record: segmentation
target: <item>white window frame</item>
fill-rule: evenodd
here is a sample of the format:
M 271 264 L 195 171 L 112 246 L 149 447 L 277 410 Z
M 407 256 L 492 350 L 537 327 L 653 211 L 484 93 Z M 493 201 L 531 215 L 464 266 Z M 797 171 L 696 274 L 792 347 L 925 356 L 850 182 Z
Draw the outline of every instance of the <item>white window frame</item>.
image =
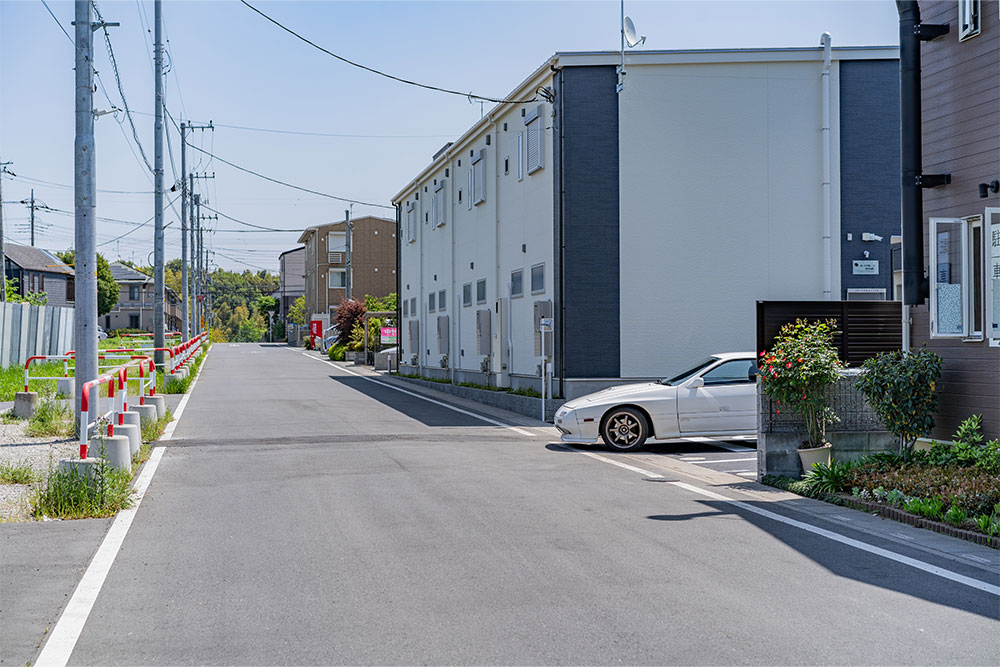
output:
M 545 292 L 545 263 L 532 265 L 529 275 L 529 286 L 531 294 L 539 294 Z M 542 287 L 536 290 L 533 285 L 533 273 L 535 268 L 541 268 L 542 272 Z
M 416 202 L 410 202 L 407 207 L 406 216 L 406 237 L 407 243 L 412 243 L 416 242 L 416 235 L 417 223 L 416 219 L 417 213 L 417 209 Z
M 327 237 L 327 252 L 346 252 L 346 232 L 330 232 Z M 333 242 L 339 239 L 339 244 L 335 246 Z
M 428 294 L 427 307 L 428 312 L 436 312 L 436 297 L 437 293 L 434 291 L 432 291 Z
M 409 315 L 409 299 L 404 299 L 402 303 L 403 305 L 403 314 L 402 312 L 403 317 L 408 317 Z
M 959 41 L 964 41 L 980 34 L 982 21 L 981 0 L 958 0 L 958 9 Z
M 470 203 L 476 205 L 484 203 L 487 195 L 486 190 L 487 175 L 486 170 L 485 149 L 480 149 L 472 158 L 471 176 L 472 194 L 470 198 Z
M 963 218 L 930 218 L 929 228 L 930 338 L 963 339 L 969 341 L 983 341 L 987 322 L 992 323 L 990 308 L 992 301 L 992 289 L 987 258 L 992 251 L 989 245 L 989 231 L 985 221 L 989 219 L 989 210 L 986 216 L 975 215 Z M 938 305 L 939 299 L 938 288 L 939 262 L 938 236 L 940 231 L 953 231 L 938 229 L 945 225 L 956 226 L 960 236 L 959 242 L 962 253 L 958 269 L 962 315 L 961 332 L 940 332 L 938 328 L 939 320 Z M 974 277 L 973 262 L 980 264 L 983 283 L 980 303 L 974 305 L 975 287 L 972 283 Z M 982 246 L 978 257 L 974 255 L 971 230 L 977 227 L 981 229 Z M 983 328 L 975 331 L 973 323 L 973 308 L 977 305 L 982 313 Z M 954 272 L 956 267 L 949 265 L 949 272 Z M 954 279 L 954 273 L 949 278 Z
M 524 122 L 527 139 L 525 143 L 525 150 L 527 171 L 529 175 L 544 168 L 544 105 L 538 105 L 526 114 Z M 531 162 L 531 147 L 537 143 L 537 162 Z
M 469 307 L 472 305 L 473 289 L 473 283 L 470 282 L 463 285 L 463 297 L 463 301 L 462 303 L 463 307 Z
M 518 181 L 522 181 L 524 176 L 524 133 L 520 131 L 517 135 L 517 177 Z
M 443 312 L 447 310 L 446 304 L 447 300 L 447 291 L 444 289 L 438 291 L 438 311 Z
M 434 188 L 434 194 L 432 198 L 432 206 L 433 212 L 432 217 L 432 221 L 435 227 L 439 227 L 446 224 L 447 213 L 446 212 L 447 208 L 445 180 L 442 178 Z
M 995 272 L 1000 274 L 1000 207 L 987 207 L 984 212 L 983 224 L 984 234 L 984 297 L 986 304 L 984 310 L 984 335 L 988 338 L 990 347 L 1000 347 L 1000 326 L 993 328 L 993 322 L 1000 322 L 1000 277 L 993 279 Z
M 518 298 L 523 297 L 524 293 L 524 282 L 523 269 L 519 269 L 511 271 L 511 278 L 510 282 L 511 286 L 510 293 L 511 298 Z M 519 273 L 520 279 L 520 292 L 514 292 L 514 275 Z
M 477 304 L 483 304 L 487 302 L 488 292 L 488 285 L 485 279 L 480 279 L 475 282 L 476 290 L 475 298 Z M 482 299 L 479 298 L 479 286 L 481 283 L 483 286 L 483 293 L 484 295 Z
M 346 289 L 346 270 L 330 269 L 327 276 L 328 289 Z M 333 278 L 337 275 L 341 276 L 341 281 L 344 284 L 334 285 L 333 282 Z
M 468 176 L 468 180 L 466 192 L 466 199 L 467 209 L 470 210 L 473 208 L 473 169 L 470 165 L 467 176 Z

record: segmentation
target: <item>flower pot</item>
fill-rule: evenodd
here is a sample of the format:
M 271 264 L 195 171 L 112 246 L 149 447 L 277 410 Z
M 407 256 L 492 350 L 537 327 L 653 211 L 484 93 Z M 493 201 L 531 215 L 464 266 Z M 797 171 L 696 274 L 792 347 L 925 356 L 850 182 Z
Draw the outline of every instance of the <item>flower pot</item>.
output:
M 801 448 L 797 450 L 799 454 L 804 473 L 809 473 L 815 463 L 822 463 L 828 466 L 830 465 L 832 456 L 832 444 L 828 443 L 820 447 L 812 448 Z

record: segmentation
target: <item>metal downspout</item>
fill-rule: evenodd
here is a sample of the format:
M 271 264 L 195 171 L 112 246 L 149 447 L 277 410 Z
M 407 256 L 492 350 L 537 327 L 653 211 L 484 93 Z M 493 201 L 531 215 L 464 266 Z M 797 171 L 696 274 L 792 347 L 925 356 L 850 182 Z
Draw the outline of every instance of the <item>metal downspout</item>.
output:
M 832 165 L 830 105 L 831 97 L 830 75 L 832 56 L 832 42 L 830 33 L 824 32 L 821 37 L 821 44 L 824 50 L 824 57 L 822 75 L 822 139 L 823 161 L 823 214 L 824 300 L 832 300 L 832 192 Z

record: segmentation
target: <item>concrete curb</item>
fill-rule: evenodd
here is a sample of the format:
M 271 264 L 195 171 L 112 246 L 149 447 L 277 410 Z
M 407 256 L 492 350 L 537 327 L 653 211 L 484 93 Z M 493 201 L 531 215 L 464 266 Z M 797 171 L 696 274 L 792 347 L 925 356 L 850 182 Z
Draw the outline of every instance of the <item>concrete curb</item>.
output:
M 1000 550 L 1000 536 L 991 536 L 975 531 L 958 528 L 952 525 L 910 513 L 892 506 L 861 499 L 845 494 L 836 494 L 847 503 L 857 505 L 869 512 L 876 512 L 881 516 L 902 523 Z

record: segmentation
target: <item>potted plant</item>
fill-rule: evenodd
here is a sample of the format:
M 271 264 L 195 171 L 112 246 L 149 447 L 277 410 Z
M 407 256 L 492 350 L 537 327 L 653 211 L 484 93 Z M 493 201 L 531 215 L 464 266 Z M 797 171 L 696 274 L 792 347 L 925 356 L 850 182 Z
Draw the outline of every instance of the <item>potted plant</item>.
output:
M 836 322 L 832 320 L 810 322 L 798 318 L 794 323 L 783 325 L 775 339 L 772 351 L 761 351 L 759 373 L 763 393 L 775 401 L 777 414 L 784 409 L 801 416 L 805 422 L 807 438 L 798 449 L 804 472 L 809 472 L 815 463 L 831 464 L 832 445 L 826 441 L 826 425 L 838 419 L 826 402 L 826 390 L 838 380 L 845 365 L 839 358 L 833 343 Z
M 913 447 L 918 438 L 930 432 L 935 424 L 934 418 L 938 405 L 937 383 L 940 379 L 942 364 L 941 357 L 925 348 L 915 352 L 906 352 L 899 350 L 883 353 L 866 360 L 862 366 L 863 372 L 857 380 L 857 386 L 888 430 L 900 439 L 900 451 Z

